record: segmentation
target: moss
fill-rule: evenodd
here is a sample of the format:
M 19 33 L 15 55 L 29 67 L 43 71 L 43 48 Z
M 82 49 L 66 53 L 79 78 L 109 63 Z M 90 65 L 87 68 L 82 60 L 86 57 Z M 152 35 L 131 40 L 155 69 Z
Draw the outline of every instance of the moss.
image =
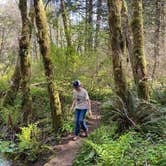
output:
M 144 42 L 143 25 L 142 6 L 142 1 L 140 0 L 133 0 L 132 6 L 133 10 L 133 19 L 131 24 L 133 35 L 133 57 L 132 55 L 133 61 L 133 71 L 135 82 L 137 86 L 137 90 L 138 94 L 139 97 L 145 99 L 145 100 L 149 100 L 149 89 L 147 80 L 146 61 L 144 51 Z
M 21 37 L 19 43 L 19 49 L 20 63 L 20 67 L 22 82 L 21 81 L 22 97 L 22 109 L 24 114 L 23 115 L 23 120 L 26 124 L 31 119 L 32 109 L 32 100 L 30 90 L 30 75 L 31 77 L 30 68 L 30 43 L 31 33 L 30 26 L 30 22 L 28 18 L 28 10 L 27 1 L 25 0 L 20 0 L 19 3 L 20 10 L 21 14 L 22 22 L 22 30 Z
M 34 3 L 36 21 L 36 25 L 38 30 L 38 34 L 40 49 L 41 54 L 42 54 L 45 72 L 45 74 L 47 78 L 48 86 L 48 90 L 49 94 L 50 104 L 52 118 L 53 130 L 54 128 L 57 132 L 62 126 L 62 114 L 61 105 L 58 92 L 57 93 L 56 88 L 53 82 L 54 80 L 53 65 L 51 59 L 51 52 L 50 42 L 48 34 L 48 29 L 46 17 L 43 4 L 41 0 L 35 0 Z
M 69 50 L 68 49 L 70 55 L 72 54 L 70 54 L 72 50 L 70 52 L 70 48 L 71 50 L 73 48 L 71 40 L 71 36 L 67 21 L 67 12 L 66 12 L 64 0 L 61 0 L 61 5 L 62 15 L 64 27 L 65 34 L 67 43 L 67 46 Z
M 109 16 L 109 22 L 111 39 L 112 55 L 113 69 L 115 85 L 115 90 L 118 96 L 121 97 L 125 104 L 126 103 L 127 105 L 128 101 L 128 89 L 126 80 L 125 71 L 122 65 L 122 55 L 124 51 L 123 49 L 124 47 L 124 41 L 122 33 L 121 20 L 121 14 L 122 2 L 119 0 L 108 0 Z

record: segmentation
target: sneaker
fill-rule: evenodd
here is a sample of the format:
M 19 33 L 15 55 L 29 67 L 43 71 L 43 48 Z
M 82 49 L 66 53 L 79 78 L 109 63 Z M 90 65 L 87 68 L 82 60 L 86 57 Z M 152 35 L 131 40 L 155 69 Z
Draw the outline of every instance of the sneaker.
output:
M 73 141 L 75 141 L 79 139 L 80 137 L 79 136 L 75 136 L 73 139 Z
M 86 132 L 83 132 L 83 134 L 81 134 L 81 137 L 88 137 L 88 131 L 84 131 Z

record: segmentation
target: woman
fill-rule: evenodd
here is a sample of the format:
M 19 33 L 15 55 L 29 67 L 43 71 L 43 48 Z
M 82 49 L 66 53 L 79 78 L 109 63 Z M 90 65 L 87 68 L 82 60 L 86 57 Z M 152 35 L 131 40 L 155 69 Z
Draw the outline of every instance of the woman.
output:
M 84 120 L 87 110 L 90 116 L 92 115 L 91 109 L 91 105 L 88 93 L 81 85 L 81 82 L 78 80 L 73 82 L 73 88 L 74 86 L 73 95 L 74 99 L 70 110 L 73 111 L 75 107 L 75 135 L 74 140 L 77 140 L 79 138 L 80 134 L 80 125 L 84 132 L 84 135 L 82 136 L 87 137 L 88 135 L 88 129 Z

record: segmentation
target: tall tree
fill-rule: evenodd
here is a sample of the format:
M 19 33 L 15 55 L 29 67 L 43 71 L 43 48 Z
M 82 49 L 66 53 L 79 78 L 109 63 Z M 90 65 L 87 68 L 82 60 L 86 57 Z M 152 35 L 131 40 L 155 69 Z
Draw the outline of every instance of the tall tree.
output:
M 62 114 L 61 105 L 59 97 L 59 93 L 58 93 L 54 84 L 54 79 L 53 66 L 50 55 L 50 40 L 48 34 L 48 29 L 46 15 L 43 4 L 42 0 L 34 0 L 35 16 L 36 20 L 36 24 L 38 31 L 38 38 L 40 47 L 40 51 L 42 55 L 43 59 L 44 66 L 45 70 L 45 74 L 47 78 L 48 85 L 48 89 L 50 101 L 50 105 L 52 113 L 52 118 L 53 128 L 57 131 L 61 128 L 62 124 Z
M 28 17 L 28 9 L 27 0 L 20 0 L 19 2 L 19 6 L 21 14 L 22 22 L 22 28 L 21 37 L 19 43 L 19 48 L 20 64 L 20 68 L 22 81 L 21 85 L 22 89 L 22 109 L 24 113 L 23 115 L 23 119 L 26 124 L 32 112 L 32 101 L 30 91 L 30 62 L 29 58 L 30 54 L 30 46 L 31 30 L 31 26 L 30 21 Z
M 146 66 L 146 62 L 144 50 L 144 36 L 143 27 L 142 4 L 142 0 L 133 0 L 132 5 L 133 17 L 131 25 L 132 29 L 133 37 L 133 69 L 134 79 L 137 87 L 138 97 L 147 100 L 149 100 L 149 90 L 147 76 Z
M 72 44 L 70 31 L 68 21 L 66 10 L 65 4 L 64 0 L 60 0 L 61 4 L 61 9 L 63 21 L 65 34 L 66 39 L 67 43 L 67 46 L 70 51 L 72 48 Z
M 121 0 L 107 0 L 108 5 L 109 23 L 110 34 L 112 51 L 113 72 L 114 76 L 115 88 L 117 94 L 127 105 L 128 101 L 128 89 L 126 81 L 126 78 L 123 66 L 122 65 L 123 47 L 124 42 L 123 39 L 122 33 L 121 16 L 121 9 L 122 7 Z
M 100 29 L 101 20 L 102 6 L 102 0 L 98 0 L 97 3 L 97 13 L 96 28 L 96 33 L 95 31 L 96 35 L 95 33 L 95 39 L 94 48 L 96 49 L 98 47 L 99 43 L 99 38 L 98 37 Z
M 162 0 L 156 0 L 156 8 L 155 13 L 156 11 L 155 15 L 156 13 L 155 24 L 156 28 L 155 26 L 154 41 L 154 60 L 155 60 L 153 69 L 152 74 L 152 78 L 154 78 L 157 66 L 159 64 L 159 60 L 160 44 L 160 37 L 161 21 L 161 11 L 162 9 L 160 8 L 164 7 L 160 4 L 162 4 Z
M 133 51 L 132 53 L 133 47 L 132 49 L 133 45 L 131 37 L 132 36 L 131 33 L 131 28 L 129 24 L 129 22 L 128 9 L 127 4 L 125 0 L 122 0 L 122 8 L 121 12 L 122 18 L 122 28 L 124 39 L 124 45 L 125 43 L 124 49 L 125 47 L 124 51 L 127 51 L 128 50 L 129 55 L 131 63 L 131 65 L 133 65 L 132 61 Z M 128 57 L 127 58 L 128 60 Z
M 85 51 L 89 51 L 92 50 L 93 42 L 93 0 L 86 0 L 86 17 L 85 32 L 86 35 L 85 36 Z

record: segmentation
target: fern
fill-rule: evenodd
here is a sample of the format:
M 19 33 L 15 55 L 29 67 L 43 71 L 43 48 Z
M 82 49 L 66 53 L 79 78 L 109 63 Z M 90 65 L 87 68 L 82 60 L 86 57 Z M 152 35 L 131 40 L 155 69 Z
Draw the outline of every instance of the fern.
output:
M 114 99 L 103 104 L 102 109 L 106 110 L 103 115 L 103 119 L 109 122 L 110 121 L 117 121 L 120 130 L 129 129 L 127 128 L 133 127 L 138 129 L 137 125 L 138 127 L 139 125 L 139 129 L 144 132 L 147 133 L 147 132 L 154 133 L 160 136 L 166 136 L 166 109 L 158 108 L 153 104 L 149 102 L 142 100 L 138 99 L 133 95 L 131 96 L 132 100 L 129 102 L 133 101 L 131 108 L 127 107 L 119 97 L 117 97 Z M 117 106 L 117 101 L 118 99 L 118 103 L 121 106 Z

